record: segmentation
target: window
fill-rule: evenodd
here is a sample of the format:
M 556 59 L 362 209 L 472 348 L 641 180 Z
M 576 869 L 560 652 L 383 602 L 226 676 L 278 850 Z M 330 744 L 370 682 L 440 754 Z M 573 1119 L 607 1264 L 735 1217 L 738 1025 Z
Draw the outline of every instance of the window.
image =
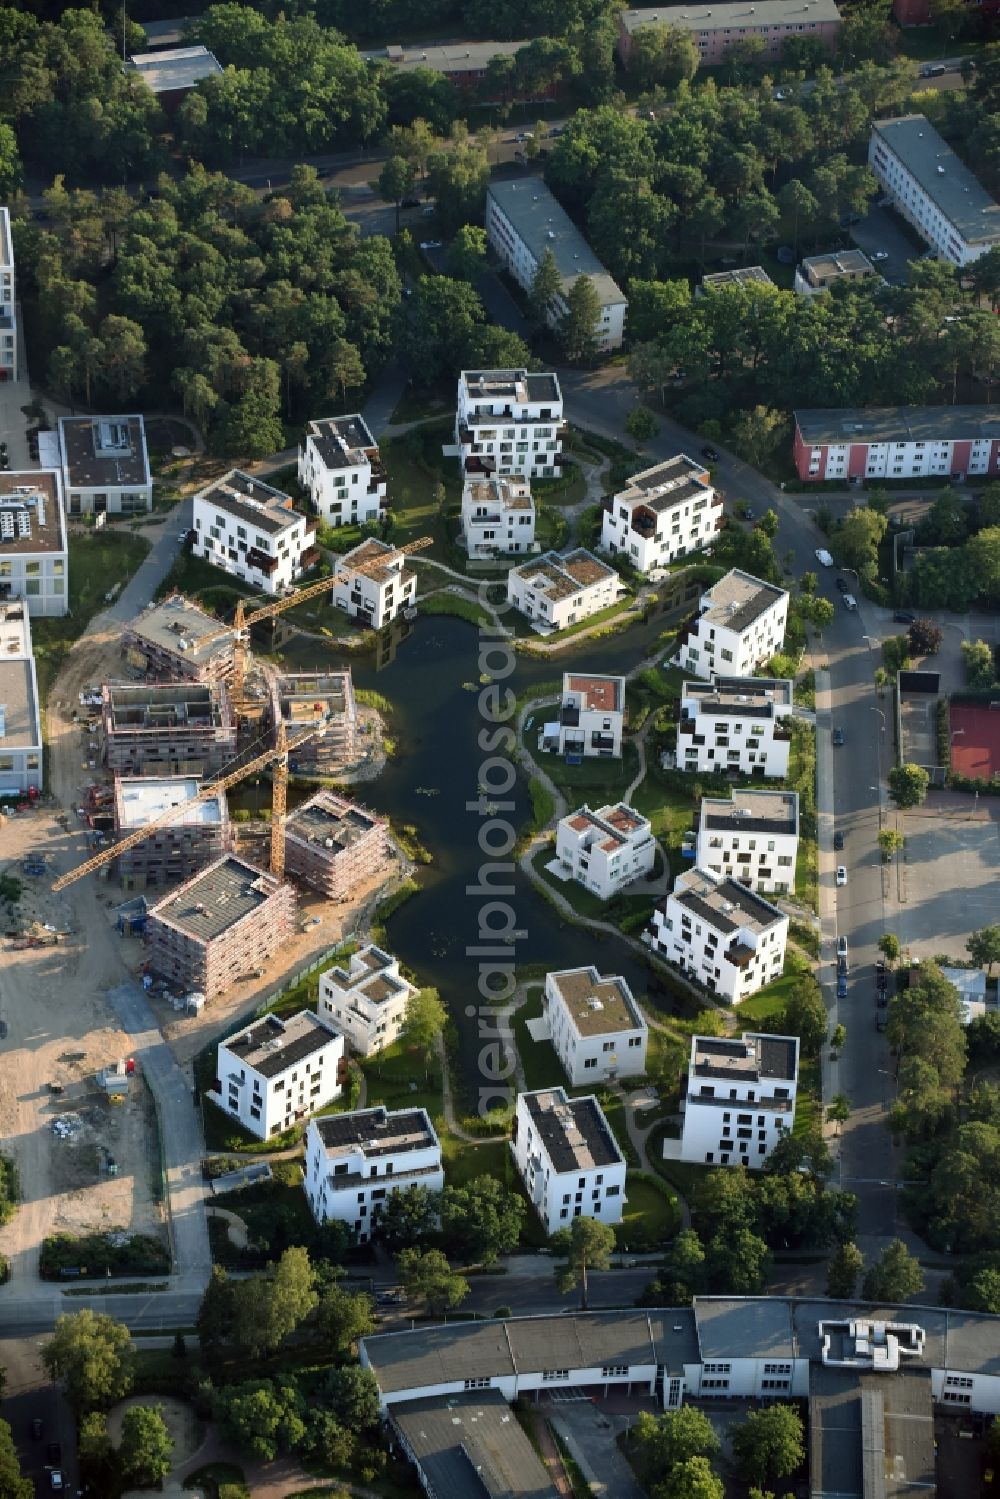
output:
M 474 1377 L 465 1379 L 464 1384 L 464 1389 L 469 1390 L 490 1388 L 491 1382 L 490 1377 Z
M 968 1389 L 973 1389 L 974 1382 L 971 1377 L 948 1375 L 945 1379 L 945 1385 L 949 1387 Z
M 626 1377 L 628 1374 L 628 1365 L 608 1365 L 602 1367 L 602 1376 L 606 1378 L 621 1377 Z
M 554 1382 L 568 1380 L 569 1374 L 569 1369 L 547 1369 L 542 1372 L 543 1382 Z

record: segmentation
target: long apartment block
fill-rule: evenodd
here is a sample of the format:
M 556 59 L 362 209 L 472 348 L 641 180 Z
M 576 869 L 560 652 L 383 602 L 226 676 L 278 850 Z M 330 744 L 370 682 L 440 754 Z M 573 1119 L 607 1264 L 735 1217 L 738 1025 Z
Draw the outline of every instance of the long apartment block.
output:
M 25 601 L 18 600 L 0 601 L 0 795 L 12 796 L 43 789 L 43 758 L 40 708 L 28 610 Z
M 352 891 L 387 870 L 392 852 L 388 823 L 347 799 L 328 791 L 320 791 L 287 815 L 285 832 L 286 868 L 289 875 L 302 881 L 330 900 L 347 899 Z
M 33 617 L 61 617 L 68 611 L 68 544 L 62 499 L 61 476 L 57 470 L 0 473 L 0 599 L 23 597 Z
M 115 835 L 118 840 L 132 835 L 170 812 L 170 821 L 154 828 L 149 837 L 121 854 L 117 860 L 119 877 L 125 890 L 140 891 L 174 883 L 191 877 L 200 869 L 222 856 L 229 849 L 231 835 L 226 797 L 222 790 L 209 797 L 199 797 L 200 781 L 195 775 L 154 778 L 116 776 L 114 805 Z
M 236 755 L 237 725 L 225 686 L 200 683 L 174 684 L 140 684 L 112 682 L 102 685 L 102 725 L 104 761 L 110 769 L 126 776 L 206 775 L 219 770 Z
M 13 252 L 9 210 L 4 206 L 0 206 L 0 373 L 0 378 L 10 382 L 18 379 L 17 343 L 17 301 L 15 264 Z

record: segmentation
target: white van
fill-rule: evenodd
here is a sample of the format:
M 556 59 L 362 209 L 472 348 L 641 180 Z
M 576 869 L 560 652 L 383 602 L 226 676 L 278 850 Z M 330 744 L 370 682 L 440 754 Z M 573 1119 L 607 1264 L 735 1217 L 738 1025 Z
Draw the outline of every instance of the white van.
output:
M 832 555 L 828 550 L 820 548 L 815 551 L 816 558 L 823 567 L 832 567 L 834 562 Z
M 850 611 L 857 611 L 857 602 L 853 595 L 845 593 L 843 596 L 843 602 L 845 607 Z

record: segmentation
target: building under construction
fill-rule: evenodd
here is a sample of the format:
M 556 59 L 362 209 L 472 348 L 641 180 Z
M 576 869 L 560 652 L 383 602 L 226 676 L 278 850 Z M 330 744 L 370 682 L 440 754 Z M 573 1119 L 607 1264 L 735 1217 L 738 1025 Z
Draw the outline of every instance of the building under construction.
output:
M 170 822 L 153 829 L 149 838 L 123 852 L 118 860 L 118 874 L 126 891 L 144 891 L 187 879 L 231 849 L 230 828 L 226 796 L 221 790 L 211 797 L 199 797 L 199 780 L 192 775 L 157 778 L 115 778 L 114 827 L 116 838 L 125 838 L 173 808 L 179 808 Z
M 222 623 L 181 595 L 177 594 L 149 606 L 126 626 L 122 639 L 123 656 L 128 666 L 147 675 L 170 681 L 191 681 L 214 683 L 230 678 L 233 670 L 233 635 L 218 635 Z
M 110 769 L 123 775 L 166 777 L 181 775 L 207 775 L 217 771 L 236 755 L 237 725 L 226 687 L 221 683 L 178 683 L 140 684 L 111 682 L 102 686 L 102 720 L 104 761 Z
M 388 823 L 342 797 L 327 791 L 320 791 L 288 815 L 285 830 L 285 865 L 287 874 L 304 882 L 331 900 L 346 898 L 354 888 L 365 883 L 387 866 L 392 855 Z
M 227 990 L 241 978 L 255 974 L 295 932 L 297 900 L 293 887 L 232 854 L 222 857 L 154 905 L 149 912 L 146 929 L 150 968 L 180 992 L 201 992 L 209 1000 Z
M 325 673 L 273 674 L 271 719 L 274 726 L 283 720 L 290 739 L 304 729 L 325 719 L 325 731 L 295 749 L 289 769 L 302 775 L 332 776 L 358 758 L 358 737 L 357 714 L 350 670 Z

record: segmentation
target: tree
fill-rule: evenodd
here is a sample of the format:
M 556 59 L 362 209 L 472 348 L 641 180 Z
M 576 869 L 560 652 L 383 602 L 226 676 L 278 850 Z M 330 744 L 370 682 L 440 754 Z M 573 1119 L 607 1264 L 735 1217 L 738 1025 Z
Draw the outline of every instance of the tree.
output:
M 886 828 L 881 830 L 878 836 L 878 841 L 883 857 L 883 862 L 890 862 L 894 854 L 900 851 L 905 845 L 905 836 L 896 829 Z
M 0 1493 L 4 1494 L 4 1499 L 33 1499 L 35 1488 L 33 1479 L 22 1477 L 18 1453 L 14 1443 L 12 1431 L 8 1422 L 0 1420 Z
M 784 413 L 759 404 L 751 410 L 742 412 L 732 428 L 733 443 L 742 456 L 755 467 L 764 468 L 773 455 L 787 428 L 787 418 Z
M 684 1406 L 657 1416 L 644 1411 L 637 1416 L 632 1429 L 632 1437 L 637 1449 L 635 1463 L 640 1478 L 647 1487 L 675 1467 L 693 1457 L 711 1458 L 720 1451 L 720 1442 L 708 1417 L 694 1406 Z
M 440 1250 L 432 1249 L 424 1251 L 416 1248 L 404 1248 L 397 1257 L 397 1264 L 400 1281 L 407 1293 L 413 1300 L 423 1302 L 430 1313 L 442 1314 L 460 1303 L 469 1293 L 469 1284 L 465 1278 L 452 1270 L 445 1256 Z
M 22 183 L 23 171 L 15 134 L 10 125 L 3 123 L 0 127 L 0 194 L 7 202 L 15 196 Z
M 274 1461 L 280 1450 L 288 1451 L 299 1445 L 307 1432 L 303 1417 L 305 1404 L 293 1381 L 263 1379 L 225 1386 L 214 1393 L 215 1415 L 236 1447 L 266 1462 Z
M 852 1110 L 851 1102 L 848 1096 L 842 1093 L 835 1094 L 825 1109 L 827 1121 L 836 1124 L 838 1136 L 842 1131 L 842 1126 L 850 1117 Z
M 690 81 L 697 71 L 699 59 L 697 47 L 691 34 L 679 27 L 662 25 L 638 27 L 632 34 L 629 67 L 635 76 L 639 89 L 646 91 L 661 87 L 674 88 L 683 81 Z
M 394 204 L 395 212 L 396 234 L 400 229 L 400 210 L 403 200 L 412 193 L 416 177 L 416 170 L 413 162 L 399 156 L 391 156 L 385 163 L 377 180 L 378 189 L 382 198 Z
M 129 1408 L 123 1416 L 118 1454 L 124 1474 L 131 1480 L 144 1485 L 158 1485 L 171 1469 L 171 1456 L 174 1444 L 162 1413 L 162 1406 L 135 1405 Z
M 818 633 L 822 634 L 823 630 L 831 624 L 835 616 L 835 609 L 833 603 L 827 598 L 820 596 L 812 600 L 809 616 Z
M 786 1003 L 782 1019 L 782 1032 L 799 1036 L 804 1055 L 810 1057 L 818 1056 L 827 1038 L 828 1030 L 827 1012 L 817 984 L 812 978 L 803 976 L 794 986 Z
M 815 595 L 818 584 L 818 575 L 814 572 L 807 572 L 802 574 L 799 580 L 799 587 L 802 594 L 808 597 Z
M 858 1279 L 864 1268 L 864 1261 L 862 1253 L 853 1242 L 847 1242 L 838 1246 L 828 1265 L 826 1294 L 833 1299 L 850 1300 L 854 1298 Z
M 357 1432 L 378 1423 L 380 1410 L 380 1400 L 377 1380 L 371 1370 L 352 1365 L 331 1369 L 326 1379 L 326 1392 L 336 1419 L 349 1430 Z
M 547 245 L 536 268 L 528 295 L 529 318 L 533 328 L 537 331 L 547 324 L 554 299 L 561 290 L 562 284 L 562 276 L 551 247 Z
M 768 508 L 760 518 L 757 524 L 756 529 L 772 541 L 777 534 L 780 524 L 780 519 L 777 513 L 773 508 Z
M 485 265 L 487 244 L 485 231 L 477 226 L 464 223 L 456 233 L 446 255 L 448 274 L 455 279 L 474 283 Z
M 862 1288 L 863 1300 L 887 1303 L 899 1303 L 916 1295 L 924 1288 L 924 1277 L 918 1262 L 911 1254 L 903 1241 L 897 1238 L 889 1243 L 874 1264 L 870 1266 L 865 1276 Z
M 57 1318 L 52 1336 L 42 1347 L 42 1360 L 51 1378 L 61 1383 L 70 1402 L 78 1412 L 94 1407 L 108 1406 L 126 1395 L 132 1384 L 132 1359 L 131 1340 L 128 1328 L 107 1315 L 85 1310 L 74 1314 L 62 1314 Z
M 306 1420 L 305 1446 L 310 1455 L 327 1468 L 336 1470 L 349 1467 L 355 1455 L 357 1443 L 354 1433 L 339 1422 L 329 1410 L 313 1408 L 308 1413 Z
M 407 1003 L 403 1024 L 400 1031 L 400 1038 L 406 1046 L 411 1046 L 422 1052 L 426 1060 L 430 1057 L 447 1022 L 447 1012 L 435 988 L 425 988 L 412 995 Z
M 573 1289 L 579 1284 L 581 1288 L 581 1304 L 583 1311 L 588 1309 L 588 1275 L 592 1270 L 607 1270 L 615 1244 L 615 1234 L 613 1228 L 589 1217 L 576 1217 L 569 1228 L 560 1230 L 552 1236 L 552 1247 L 555 1254 L 565 1257 L 565 1263 L 557 1267 L 556 1280 L 558 1289 L 564 1293 Z
M 900 945 L 898 937 L 892 933 L 883 933 L 877 945 L 889 964 L 896 962 L 900 955 Z
M 601 301 L 592 280 L 588 275 L 581 274 L 576 277 L 565 296 L 566 309 L 560 322 L 558 332 L 566 358 L 572 363 L 583 363 L 595 357 L 598 348 L 597 325 L 601 315 Z
M 971 562 L 982 592 L 994 600 L 1000 592 L 1000 526 L 994 525 L 982 529 L 966 543 L 966 552 Z
M 833 535 L 833 547 L 840 561 L 845 565 L 865 574 L 872 575 L 877 571 L 877 549 L 885 534 L 888 524 L 887 517 L 873 509 L 865 507 L 854 507 L 843 520 Z
M 445 1186 L 441 1201 L 441 1227 L 446 1240 L 466 1263 L 475 1262 L 491 1264 L 501 1255 L 511 1252 L 519 1241 L 525 1210 L 523 1199 L 493 1177 L 481 1176 L 461 1187 Z
M 745 1421 L 730 1429 L 734 1462 L 741 1477 L 749 1483 L 761 1484 L 790 1477 L 802 1464 L 805 1456 L 802 1421 L 796 1408 L 789 1405 L 776 1404 L 751 1412 Z
M 232 1335 L 234 1315 L 233 1287 L 224 1268 L 217 1264 L 213 1264 L 209 1281 L 204 1292 L 196 1319 L 196 1327 L 202 1351 L 208 1353 L 227 1342 Z
M 723 1482 L 714 1472 L 708 1458 L 695 1456 L 675 1465 L 661 1482 L 657 1483 L 651 1490 L 652 1499 L 724 1499 L 725 1491 Z
M 656 436 L 659 430 L 659 425 L 648 408 L 640 404 L 634 407 L 629 413 L 625 422 L 626 430 L 632 438 L 638 442 L 647 441 Z
M 930 619 L 917 619 L 910 627 L 908 633 L 909 647 L 914 654 L 925 655 L 935 654 L 939 651 L 943 638 L 943 630 Z
M 377 1236 L 389 1247 L 420 1244 L 437 1229 L 440 1206 L 440 1196 L 417 1182 L 408 1186 L 391 1191 L 385 1200 L 377 1221 Z
M 992 925 L 973 932 L 966 942 L 966 948 L 973 962 L 980 967 L 986 966 L 991 976 L 994 963 L 1000 962 L 1000 925 Z
M 962 652 L 966 681 L 969 686 L 976 689 L 989 689 L 996 679 L 993 650 L 989 644 L 981 639 L 973 642 L 962 641 Z
M 334 1281 L 321 1292 L 316 1315 L 316 1324 L 329 1351 L 338 1356 L 344 1357 L 358 1341 L 374 1332 L 375 1323 L 371 1298 L 364 1293 L 352 1293 Z
M 891 768 L 888 778 L 889 793 L 898 807 L 904 809 L 921 805 L 926 798 L 929 782 L 929 775 L 926 768 L 910 763 Z
M 771 1266 L 771 1258 L 766 1241 L 758 1234 L 747 1228 L 738 1228 L 730 1233 L 718 1233 L 709 1242 L 706 1249 L 706 1267 L 709 1284 L 713 1293 L 750 1296 L 760 1294 L 765 1286 Z
M 319 1299 L 315 1289 L 315 1273 L 309 1261 L 308 1251 L 299 1245 L 286 1249 L 270 1274 L 253 1276 L 232 1285 L 234 1309 L 234 1336 L 238 1344 L 257 1356 L 275 1351 L 280 1345 L 316 1307 Z
M 842 1050 L 846 1042 L 847 1029 L 843 1023 L 837 1023 L 830 1038 L 831 1051 L 838 1052 Z

